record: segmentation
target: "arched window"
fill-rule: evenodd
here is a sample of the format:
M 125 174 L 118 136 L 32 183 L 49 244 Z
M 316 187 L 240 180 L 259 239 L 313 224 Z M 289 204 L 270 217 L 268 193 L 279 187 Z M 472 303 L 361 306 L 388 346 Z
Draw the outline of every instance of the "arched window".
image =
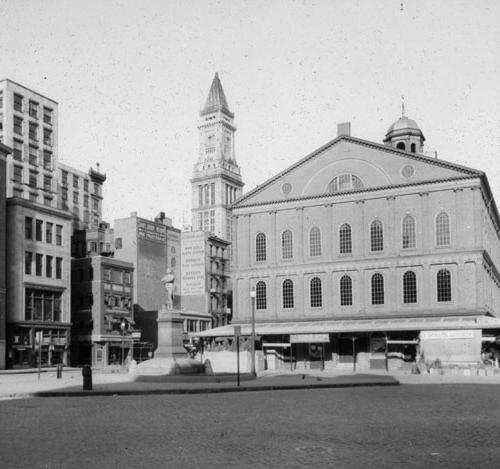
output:
M 293 243 L 292 232 L 289 230 L 285 230 L 282 234 L 282 258 L 285 259 L 292 259 L 293 257 Z
M 446 246 L 450 244 L 450 227 L 449 216 L 446 212 L 442 212 L 437 215 L 436 220 L 435 226 L 436 234 L 436 246 Z
M 371 281 L 371 290 L 372 304 L 377 305 L 384 304 L 384 280 L 382 274 L 377 273 L 372 276 Z
M 352 281 L 349 275 L 343 275 L 340 280 L 340 302 L 341 306 L 352 306 Z
M 345 223 L 340 227 L 339 232 L 339 239 L 340 253 L 343 254 L 352 252 L 351 228 L 349 224 Z
M 383 251 L 383 227 L 381 221 L 375 220 L 371 223 L 370 230 L 371 251 Z
M 440 269 L 437 274 L 437 302 L 448 302 L 452 300 L 451 289 L 451 275 L 448 269 Z
M 404 150 L 406 149 L 405 144 L 404 142 L 401 142 L 397 143 L 396 147 L 399 149 Z
M 360 189 L 364 187 L 364 186 L 360 178 L 355 175 L 351 174 L 343 174 L 336 177 L 328 184 L 327 193 L 334 193 L 347 190 Z
M 261 310 L 266 309 L 267 307 L 266 289 L 266 285 L 264 281 L 259 281 L 256 285 L 256 294 L 255 305 L 256 309 Z
M 256 261 L 265 261 L 266 259 L 266 236 L 262 233 L 258 233 L 256 237 Z
M 416 247 L 415 220 L 411 215 L 406 215 L 403 220 L 402 227 L 402 245 L 403 249 L 414 248 Z
M 310 247 L 310 256 L 320 256 L 321 254 L 321 238 L 320 231 L 318 227 L 313 227 L 310 231 L 309 245 Z
M 310 306 L 313 307 L 321 307 L 322 305 L 322 290 L 321 281 L 319 278 L 315 277 L 310 281 Z
M 283 281 L 282 290 L 282 300 L 283 308 L 293 308 L 294 306 L 294 301 L 293 284 L 292 280 L 288 279 L 287 279 Z
M 412 271 L 406 271 L 403 276 L 403 302 L 406 304 L 413 303 L 417 303 L 417 295 L 416 274 Z

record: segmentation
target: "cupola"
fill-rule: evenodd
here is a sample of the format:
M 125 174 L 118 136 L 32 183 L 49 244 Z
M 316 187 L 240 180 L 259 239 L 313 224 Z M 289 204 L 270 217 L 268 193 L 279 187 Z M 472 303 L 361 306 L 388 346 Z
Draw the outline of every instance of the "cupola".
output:
M 417 123 L 414 120 L 407 117 L 404 112 L 404 104 L 402 110 L 402 116 L 390 126 L 383 141 L 386 145 L 391 146 L 404 151 L 415 153 L 423 153 L 423 146 L 425 138 Z

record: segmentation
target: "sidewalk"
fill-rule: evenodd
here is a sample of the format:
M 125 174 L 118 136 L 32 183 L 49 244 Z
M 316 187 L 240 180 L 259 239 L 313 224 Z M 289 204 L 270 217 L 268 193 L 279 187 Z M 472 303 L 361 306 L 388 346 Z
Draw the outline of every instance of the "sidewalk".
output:
M 136 376 L 124 373 L 109 373 L 93 372 L 93 391 L 83 391 L 83 379 L 80 370 L 64 370 L 62 379 L 57 379 L 55 372 L 42 373 L 38 381 L 38 373 L 8 374 L 0 374 L 0 399 L 35 397 L 106 395 L 127 395 L 207 393 L 253 391 L 287 389 L 321 388 L 398 385 L 399 381 L 388 375 L 375 375 L 364 373 L 354 374 L 350 373 L 334 376 L 315 376 L 304 373 L 268 376 L 260 376 L 255 379 L 242 375 L 240 388 L 236 382 L 236 375 L 230 375 L 210 376 L 206 375 L 192 376 L 171 376 L 167 382 L 153 382 L 135 381 Z

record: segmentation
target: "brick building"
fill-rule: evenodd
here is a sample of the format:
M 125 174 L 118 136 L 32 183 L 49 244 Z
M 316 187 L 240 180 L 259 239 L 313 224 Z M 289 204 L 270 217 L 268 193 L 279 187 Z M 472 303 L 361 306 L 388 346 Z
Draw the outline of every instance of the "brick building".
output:
M 419 356 L 442 362 L 477 363 L 480 359 L 481 343 L 485 336 L 494 336 L 500 332 L 500 275 L 499 216 L 486 175 L 479 171 L 423 154 L 424 135 L 416 123 L 403 115 L 389 129 L 382 145 L 350 136 L 350 124 L 339 125 L 339 136 L 244 195 L 233 205 L 234 243 L 232 266 L 234 294 L 234 323 L 243 325 L 243 334 L 249 334 L 252 308 L 250 291 L 254 291 L 256 331 L 270 367 L 279 366 L 291 359 L 298 365 L 309 366 L 320 361 L 329 366 L 356 365 L 360 368 L 404 365 Z M 200 334 L 221 337 L 233 335 L 232 325 Z

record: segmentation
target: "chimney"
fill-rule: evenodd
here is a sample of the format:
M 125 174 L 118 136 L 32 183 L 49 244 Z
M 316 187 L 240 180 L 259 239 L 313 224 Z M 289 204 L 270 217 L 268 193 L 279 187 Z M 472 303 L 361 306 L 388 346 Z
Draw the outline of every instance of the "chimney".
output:
M 351 134 L 351 123 L 349 122 L 345 122 L 347 123 L 339 123 L 337 126 L 337 135 L 338 137 L 343 136 L 350 136 Z

